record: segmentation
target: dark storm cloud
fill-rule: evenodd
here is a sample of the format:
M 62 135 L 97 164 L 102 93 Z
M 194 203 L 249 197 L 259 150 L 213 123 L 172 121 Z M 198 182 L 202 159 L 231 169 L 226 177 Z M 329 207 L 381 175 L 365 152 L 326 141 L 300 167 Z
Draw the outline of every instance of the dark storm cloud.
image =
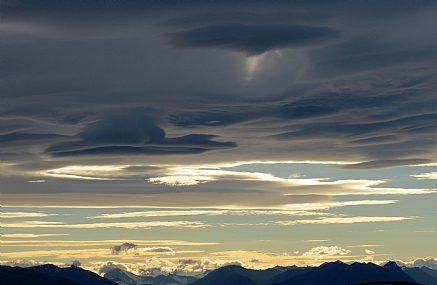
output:
M 272 25 L 273 26 L 252 26 L 241 24 L 226 24 L 224 25 L 217 25 L 204 27 L 192 30 L 174 33 L 168 35 L 172 40 L 173 46 L 179 48 L 218 48 L 244 52 L 250 55 L 254 55 L 263 53 L 269 50 L 290 47 L 295 47 L 315 45 L 329 41 L 336 37 L 336 31 L 331 28 L 325 27 Z
M 32 157 L 33 163 L 45 155 L 58 156 L 57 165 L 70 164 L 83 156 L 104 155 L 107 163 L 111 155 L 196 154 L 207 152 L 211 161 L 267 158 L 284 159 L 292 158 L 326 160 L 337 158 L 365 162 L 361 167 L 383 167 L 400 163 L 419 163 L 428 159 L 436 162 L 436 89 L 437 43 L 435 13 L 437 5 L 433 2 L 355 2 L 339 3 L 286 1 L 270 3 L 209 3 L 89 2 L 29 2 L 23 1 L 7 7 L 2 11 L 2 66 L 4 73 L 2 88 L 2 115 L 4 119 L 21 118 L 2 127 L 2 157 L 21 159 Z M 150 113 L 152 108 L 162 110 L 162 114 Z M 41 168 L 50 168 L 47 163 L 40 162 Z M 190 159 L 187 163 L 200 159 L 197 155 Z M 212 150 L 223 150 L 218 156 Z
M 77 141 L 54 143 L 46 149 L 46 153 L 56 156 L 97 155 L 129 155 L 146 154 L 153 155 L 176 154 L 196 154 L 216 149 L 223 149 L 236 147 L 236 143 L 213 141 L 218 136 L 201 134 L 192 134 L 179 137 L 167 138 L 166 133 L 158 124 L 157 119 L 153 117 L 153 112 L 147 109 L 125 109 L 114 111 L 84 126 L 84 130 L 76 135 Z

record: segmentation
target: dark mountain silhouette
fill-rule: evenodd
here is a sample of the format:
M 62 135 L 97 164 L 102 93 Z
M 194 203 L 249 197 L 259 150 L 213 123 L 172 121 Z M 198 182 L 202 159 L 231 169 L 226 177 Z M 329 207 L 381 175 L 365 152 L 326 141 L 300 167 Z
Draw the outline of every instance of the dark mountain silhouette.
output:
M 404 281 L 383 281 L 379 282 L 370 282 L 355 284 L 350 284 L 353 285 L 388 285 L 423 285 L 425 284 L 420 284 Z
M 227 283 L 231 281 L 227 279 L 230 278 L 233 280 L 236 280 L 235 274 L 236 275 L 249 278 L 255 285 L 262 285 L 267 284 L 270 280 L 284 271 L 277 267 L 264 270 L 254 270 L 246 269 L 240 266 L 236 265 L 228 265 L 213 271 L 207 275 L 203 278 L 190 284 L 190 285 L 194 285 L 229 284 L 241 284 L 239 283 Z M 244 282 L 248 282 L 245 278 Z M 239 281 L 243 282 L 243 280 L 243 279 Z
M 4 285 L 56 285 L 60 284 L 65 285 L 80 285 L 82 284 L 64 278 L 42 274 L 27 268 L 16 267 L 4 266 L 0 266 L 0 276 L 1 284 Z
M 218 285 L 225 284 L 229 285 L 240 284 L 248 284 L 248 280 L 242 278 L 238 279 L 237 276 L 249 278 L 255 285 L 344 285 L 374 282 L 382 283 L 380 282 L 407 282 L 411 284 L 417 284 L 416 280 L 408 275 L 394 262 L 389 262 L 382 267 L 372 263 L 362 263 L 356 262 L 350 265 L 340 261 L 321 264 L 319 267 L 310 268 L 289 267 L 285 272 L 277 268 L 265 270 L 250 270 L 235 265 L 223 267 L 213 271 L 203 278 L 189 285 Z
M 349 265 L 337 260 L 337 262 L 325 263 L 318 267 L 314 268 L 308 272 L 291 278 L 282 282 L 274 283 L 274 285 L 286 285 L 290 284 L 297 285 L 328 285 L 332 284 L 339 285 L 344 285 L 361 283 L 383 281 L 403 281 L 417 283 L 413 279 L 402 271 L 393 261 L 382 267 L 372 263 L 360 263 L 356 262 L 350 265 Z
M 437 278 L 427 273 L 423 268 L 419 268 L 415 267 L 416 268 L 409 268 L 405 267 L 404 266 L 403 271 L 419 283 L 429 285 L 437 285 Z
M 314 268 L 310 267 L 303 267 L 291 266 L 284 272 L 277 275 L 270 280 L 269 280 L 268 284 L 278 283 L 289 279 L 294 277 L 308 272 Z
M 78 283 L 84 285 L 119 285 L 114 282 L 100 276 L 92 272 L 73 265 L 67 268 L 60 268 L 54 265 L 50 264 L 47 264 L 28 268 L 36 272 L 51 276 L 55 276 L 67 279 Z

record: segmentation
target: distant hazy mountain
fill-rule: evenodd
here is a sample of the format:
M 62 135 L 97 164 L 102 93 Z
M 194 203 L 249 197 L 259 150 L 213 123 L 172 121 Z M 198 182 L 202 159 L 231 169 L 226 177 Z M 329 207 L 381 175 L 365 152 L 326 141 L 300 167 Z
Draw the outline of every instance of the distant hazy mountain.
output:
M 67 268 L 60 268 L 54 265 L 50 264 L 38 266 L 33 267 L 29 267 L 29 269 L 42 274 L 64 278 L 78 283 L 84 285 L 118 285 L 114 282 L 100 276 L 92 272 L 73 265 Z
M 5 266 L 0 266 L 0 281 L 2 285 L 50 285 L 55 285 L 59 284 L 66 285 L 80 285 L 82 284 L 67 279 L 55 276 L 52 276 L 36 272 L 30 269 L 26 268 Z
M 116 282 L 120 285 L 171 285 L 186 285 L 195 282 L 198 278 L 190 276 L 183 276 L 174 274 L 154 276 L 138 276 L 128 272 L 124 272 L 122 269 L 115 268 L 105 273 L 104 277 L 112 281 Z
M 424 267 L 426 266 L 420 268 L 426 273 L 434 277 L 435 278 L 437 278 L 437 270 L 431 269 L 427 267 Z
M 419 268 L 416 267 L 412 268 L 403 267 L 402 270 L 416 281 L 419 283 L 429 285 L 437 285 L 437 270 L 435 270 L 429 269 L 425 267 Z
M 207 275 L 203 278 L 189 285 L 210 285 L 227 284 L 231 285 L 229 278 L 236 280 L 233 276 L 237 276 L 246 277 L 256 285 L 263 285 L 267 284 L 273 278 L 284 271 L 280 268 L 276 267 L 265 270 L 254 270 L 246 269 L 240 266 L 234 265 L 230 265 L 218 269 L 213 271 Z M 248 283 L 247 278 L 244 284 Z M 240 284 L 239 282 L 234 284 Z

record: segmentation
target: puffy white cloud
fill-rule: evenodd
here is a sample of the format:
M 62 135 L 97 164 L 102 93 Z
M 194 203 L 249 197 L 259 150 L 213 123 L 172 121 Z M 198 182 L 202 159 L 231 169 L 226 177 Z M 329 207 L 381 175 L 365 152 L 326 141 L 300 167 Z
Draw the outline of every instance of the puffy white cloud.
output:
M 413 267 L 427 267 L 434 270 L 437 270 L 437 258 L 435 257 L 428 257 L 424 258 L 418 258 L 410 262 L 400 261 L 402 260 L 398 260 L 394 261 L 400 266 Z
M 437 270 L 437 258 L 433 257 L 429 257 L 422 259 L 420 258 L 413 261 L 413 266 L 416 267 L 423 267 L 423 266 L 427 267 L 431 269 Z
M 315 247 L 306 252 L 302 254 L 302 256 L 306 256 L 311 258 L 312 259 L 322 259 L 326 257 L 336 256 L 341 255 L 346 255 L 348 254 L 352 251 L 338 246 L 318 246 L 320 247 Z

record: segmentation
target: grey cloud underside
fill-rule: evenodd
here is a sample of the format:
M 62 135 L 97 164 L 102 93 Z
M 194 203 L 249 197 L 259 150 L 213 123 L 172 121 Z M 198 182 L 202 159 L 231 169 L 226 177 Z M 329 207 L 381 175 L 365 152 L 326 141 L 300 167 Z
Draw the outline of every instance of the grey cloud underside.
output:
M 298 47 L 315 45 L 333 40 L 338 35 L 334 29 L 326 27 L 304 26 L 292 26 L 276 25 L 252 26 L 241 24 L 226 24 L 224 25 L 214 25 L 186 31 L 168 34 L 167 36 L 171 38 L 172 45 L 177 48 L 218 48 L 243 52 L 249 55 L 254 55 L 263 53 L 269 50 L 291 47 Z
M 186 154 L 197 154 L 216 149 L 223 149 L 237 147 L 236 143 L 232 142 L 224 142 L 214 141 L 215 135 L 193 134 L 179 137 L 167 138 L 164 130 L 158 126 L 155 118 L 149 114 L 153 111 L 145 109 L 126 109 L 113 111 L 96 122 L 89 123 L 84 126 L 84 130 L 71 139 L 77 139 L 76 141 L 62 142 L 53 144 L 46 149 L 46 153 L 56 156 L 99 155 L 136 155 L 140 154 L 147 155 Z
M 406 165 L 417 165 L 429 163 L 432 163 L 432 160 L 428 159 L 400 159 L 396 160 L 381 160 L 369 161 L 361 163 L 345 165 L 340 167 L 342 169 L 372 169 L 379 168 L 392 167 Z
M 331 87 L 312 92 L 307 95 L 297 94 L 279 102 L 260 102 L 234 108 L 230 107 L 221 111 L 180 113 L 170 117 L 168 122 L 181 127 L 206 126 L 213 127 L 240 126 L 240 130 L 244 133 L 244 125 L 253 122 L 254 126 L 259 125 L 258 137 L 264 133 L 266 140 L 274 140 L 296 146 L 302 143 L 316 141 L 332 142 L 332 152 L 339 150 L 334 145 L 345 147 L 362 156 L 368 163 L 350 166 L 350 168 L 369 168 L 388 167 L 406 164 L 418 164 L 429 163 L 435 159 L 433 155 L 437 138 L 437 114 L 432 106 L 436 104 L 433 92 L 434 84 L 423 85 L 427 78 L 412 77 L 397 79 L 389 84 L 381 85 L 379 81 L 368 77 L 365 87 L 355 87 L 353 81 L 336 88 L 345 90 L 333 92 Z

